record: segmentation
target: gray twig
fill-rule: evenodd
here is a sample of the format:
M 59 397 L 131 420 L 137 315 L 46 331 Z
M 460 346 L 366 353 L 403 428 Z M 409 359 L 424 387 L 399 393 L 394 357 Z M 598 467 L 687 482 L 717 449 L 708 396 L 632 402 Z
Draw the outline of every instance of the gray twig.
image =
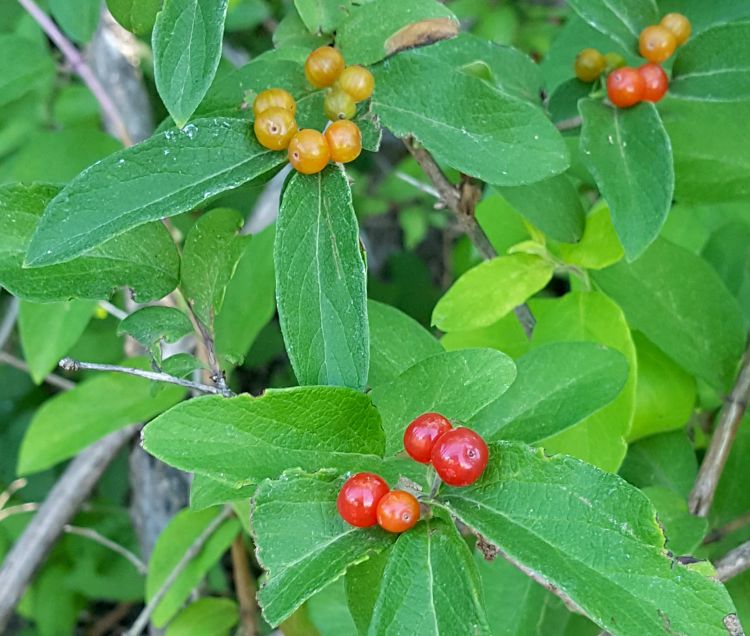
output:
M 24 372 L 29 373 L 29 367 L 25 362 L 6 352 L 0 350 L 0 362 L 8 365 Z M 44 378 L 44 382 L 62 390 L 69 390 L 75 387 L 75 383 L 65 378 L 53 374 L 49 374 Z
M 99 301 L 99 306 L 103 309 L 109 314 L 115 318 L 121 321 L 128 317 L 128 313 L 119 308 L 111 303 L 105 300 Z
M 726 581 L 737 576 L 750 568 L 750 541 L 748 541 L 730 551 L 715 564 L 718 578 L 722 581 Z
M 4 348 L 13 331 L 15 325 L 19 310 L 20 303 L 18 298 L 12 296 L 8 304 L 5 315 L 0 324 L 0 350 Z
M 133 553 L 121 545 L 111 540 L 92 529 L 65 524 L 62 529 L 67 533 L 77 535 L 91 540 L 119 554 L 129 561 L 137 569 L 140 574 L 145 575 L 147 572 L 147 566 Z
M 27 484 L 27 480 L 24 478 L 19 478 L 10 483 L 8 487 L 0 494 L 0 510 L 2 510 L 7 503 L 14 494 L 25 487 Z
M 223 395 L 227 397 L 234 395 L 228 388 L 221 388 L 196 382 L 170 375 L 166 373 L 149 371 L 145 370 L 115 365 L 84 362 L 65 357 L 59 362 L 59 366 L 66 371 L 71 371 L 90 370 L 108 372 L 116 372 L 131 375 L 158 382 L 170 383 L 192 389 L 203 393 L 212 394 Z
M 695 515 L 703 517 L 708 515 L 724 468 L 740 423 L 748 405 L 748 399 L 750 395 L 750 347 L 745 353 L 741 368 L 732 391 L 725 399 L 725 403 L 721 413 L 719 423 L 713 435 L 689 498 L 689 505 L 691 512 Z
M 139 636 L 148 623 L 151 616 L 156 607 L 166 594 L 179 576 L 193 559 L 198 555 L 207 541 L 219 527 L 226 520 L 233 514 L 230 506 L 225 506 L 221 512 L 206 527 L 186 551 L 154 595 L 141 612 L 130 629 L 126 632 L 126 636 Z

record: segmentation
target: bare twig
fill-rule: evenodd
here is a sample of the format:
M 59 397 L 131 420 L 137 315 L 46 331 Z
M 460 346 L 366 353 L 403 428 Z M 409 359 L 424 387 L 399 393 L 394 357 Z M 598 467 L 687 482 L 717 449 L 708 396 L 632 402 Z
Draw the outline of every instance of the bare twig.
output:
M 155 381 L 173 384 L 189 388 L 204 393 L 228 396 L 235 395 L 227 388 L 223 389 L 170 375 L 165 373 L 155 372 L 139 369 L 114 365 L 84 362 L 65 357 L 59 362 L 59 366 L 66 371 L 92 370 L 97 371 L 121 373 Z
M 0 364 L 6 364 L 19 370 L 24 372 L 29 373 L 29 367 L 25 362 L 6 352 L 0 350 Z M 65 378 L 53 374 L 49 374 L 44 378 L 44 382 L 62 390 L 69 390 L 75 387 L 75 383 Z
M 119 308 L 108 301 L 103 300 L 99 302 L 99 306 L 103 309 L 109 314 L 115 318 L 119 320 L 123 320 L 128 317 L 128 313 Z
M 726 397 L 718 425 L 713 435 L 707 452 L 702 463 L 695 483 L 689 498 L 689 506 L 692 513 L 698 516 L 704 517 L 708 515 L 714 498 L 715 493 L 740 423 L 748 405 L 748 398 L 750 394 L 750 348 L 745 353 L 741 368 L 731 393 Z
M 4 348 L 13 331 L 15 325 L 19 310 L 20 303 L 19 299 L 15 297 L 11 297 L 7 307 L 5 315 L 0 324 L 0 349 Z
M 40 504 L 31 502 L 16 505 L 0 510 L 0 523 L 6 519 L 19 514 L 23 514 L 38 511 Z
M 84 82 L 97 100 L 102 111 L 113 127 L 117 136 L 125 146 L 131 146 L 132 142 L 118 110 L 111 98 L 78 50 L 63 34 L 54 22 L 33 0 L 17 0 L 26 10 L 63 54 L 73 70 Z
M 722 581 L 726 581 L 737 576 L 750 568 L 750 541 L 742 544 L 729 552 L 715 564 L 718 578 Z
M 750 513 L 747 513 L 730 521 L 724 525 L 710 531 L 703 540 L 704 545 L 719 541 L 736 531 L 750 524 Z
M 123 546 L 111 540 L 92 529 L 65 524 L 62 529 L 67 533 L 77 535 L 91 540 L 119 554 L 129 561 L 137 569 L 140 574 L 145 575 L 147 572 L 147 566 L 134 554 Z
M 561 131 L 565 131 L 574 129 L 580 127 L 582 124 L 582 118 L 579 116 L 573 116 L 575 117 L 568 118 L 555 123 L 556 128 Z
M 396 170 L 394 174 L 397 178 L 421 191 L 422 192 L 437 199 L 442 201 L 442 198 L 437 189 L 401 171 Z
M 441 199 L 457 218 L 463 230 L 484 259 L 491 259 L 497 256 L 496 251 L 476 219 L 475 212 L 476 206 L 481 196 L 481 190 L 473 180 L 464 176 L 458 186 L 452 184 L 430 153 L 423 147 L 417 144 L 413 138 L 409 137 L 404 140 L 404 144 L 430 180 L 434 185 Z M 535 325 L 535 321 L 527 304 L 515 308 L 514 312 L 529 339 Z
M 8 487 L 0 494 L 0 510 L 2 510 L 7 503 L 14 494 L 25 487 L 27 484 L 27 480 L 24 478 L 19 478 L 10 483 Z
M 138 429 L 136 424 L 114 432 L 95 443 L 78 455 L 68 466 L 20 537 L 7 554 L 0 570 L 0 634 L 4 630 L 29 581 L 46 556 L 62 530 L 88 496 L 91 490 L 116 454 Z
M 126 632 L 126 636 L 139 636 L 148 623 L 151 616 L 156 607 L 166 594 L 179 576 L 193 559 L 199 554 L 208 540 L 213 534 L 233 513 L 230 506 L 225 506 L 221 512 L 211 521 L 186 551 L 151 599 L 141 612 L 130 629 Z
M 235 592 L 239 602 L 241 629 L 242 636 L 255 636 L 257 632 L 257 607 L 255 596 L 257 591 L 255 581 L 250 571 L 247 552 L 242 535 L 238 534 L 231 545 L 231 552 Z

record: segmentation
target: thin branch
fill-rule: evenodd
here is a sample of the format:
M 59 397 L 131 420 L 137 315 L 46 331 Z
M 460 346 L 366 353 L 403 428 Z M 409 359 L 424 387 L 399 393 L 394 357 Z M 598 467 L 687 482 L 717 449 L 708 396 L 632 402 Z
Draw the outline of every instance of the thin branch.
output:
M 4 348 L 13 331 L 19 311 L 20 303 L 19 299 L 12 296 L 8 304 L 5 315 L 0 325 L 0 349 Z
M 30 520 L 23 533 L 7 554 L 0 570 L 0 634 L 4 630 L 27 585 L 59 536 L 62 530 L 85 500 L 105 470 L 123 446 L 139 428 L 136 424 L 114 432 L 93 444 L 81 453 L 70 463 L 49 493 L 34 518 Z
M 249 568 L 248 557 L 242 534 L 238 534 L 233 541 L 231 548 L 231 553 L 235 591 L 239 602 L 242 636 L 255 636 L 257 632 L 257 604 L 255 598 L 257 587 Z
M 715 564 L 718 578 L 722 581 L 726 581 L 737 576 L 750 568 L 750 541 L 742 544 L 729 552 Z
M 59 361 L 59 366 L 66 371 L 95 370 L 93 371 L 114 372 L 121 373 L 155 381 L 173 384 L 189 388 L 204 393 L 228 396 L 234 395 L 228 388 L 223 390 L 213 386 L 195 382 L 160 372 L 155 372 L 133 368 L 115 365 L 83 362 L 66 357 Z
M 724 525 L 710 531 L 703 540 L 703 545 L 713 543 L 721 540 L 725 537 L 742 528 L 750 524 L 750 513 L 747 513 L 730 521 Z
M 582 118 L 579 116 L 573 116 L 575 117 L 568 118 L 555 123 L 556 128 L 561 131 L 565 131 L 574 129 L 580 127 L 582 124 Z
M 442 200 L 441 196 L 437 189 L 401 171 L 396 170 L 394 173 L 397 178 L 421 191 L 422 192 L 437 199 Z
M 445 205 L 452 211 L 457 218 L 463 230 L 484 259 L 491 259 L 497 256 L 496 251 L 476 219 L 475 212 L 476 206 L 481 196 L 481 190 L 473 180 L 465 176 L 457 187 L 447 177 L 427 149 L 417 144 L 411 136 L 403 140 L 409 151 L 435 187 Z M 527 304 L 523 304 L 513 309 L 527 337 L 531 337 L 535 324 L 535 320 Z
M 37 503 L 23 503 L 0 510 L 0 523 L 6 519 L 19 514 L 23 514 L 37 511 L 41 505 Z
M 8 487 L 0 494 L 0 510 L 2 510 L 7 503 L 14 494 L 24 488 L 27 484 L 27 480 L 24 478 L 19 478 L 10 483 Z
M 92 529 L 65 524 L 62 529 L 67 533 L 83 537 L 91 540 L 113 551 L 127 559 L 138 571 L 142 575 L 147 574 L 147 566 L 133 553 L 121 545 L 111 540 Z
M 208 366 L 210 370 L 210 378 L 216 385 L 222 395 L 229 396 L 233 394 L 228 387 L 216 353 L 214 334 L 201 321 L 195 313 L 191 303 L 186 300 L 189 311 L 189 315 L 196 331 L 200 334 L 205 355 L 205 362 Z
M 156 607 L 164 597 L 179 576 L 189 564 L 200 552 L 206 543 L 213 534 L 233 513 L 230 506 L 225 506 L 221 512 L 206 527 L 186 551 L 151 599 L 141 612 L 125 636 L 139 636 L 148 623 L 150 618 Z
M 0 364 L 6 364 L 26 373 L 30 372 L 28 365 L 23 361 L 8 353 L 0 350 Z M 52 374 L 48 374 L 43 381 L 50 385 L 65 391 L 70 390 L 76 386 L 76 384 L 66 378 Z
M 99 306 L 103 309 L 110 315 L 119 320 L 123 320 L 128 317 L 128 313 L 119 308 L 108 301 L 103 300 L 99 302 Z
M 18 0 L 19 4 L 27 11 L 62 53 L 75 73 L 77 73 L 97 100 L 105 116 L 110 122 L 116 131 L 117 136 L 125 146 L 131 146 L 132 142 L 119 112 L 109 95 L 75 46 L 67 39 L 54 22 L 33 0 Z
M 750 394 L 750 347 L 745 353 L 741 368 L 732 391 L 725 400 L 718 425 L 713 435 L 707 452 L 702 463 L 695 483 L 689 498 L 689 506 L 692 513 L 697 516 L 706 517 L 709 512 L 724 468 L 740 423 L 747 408 Z

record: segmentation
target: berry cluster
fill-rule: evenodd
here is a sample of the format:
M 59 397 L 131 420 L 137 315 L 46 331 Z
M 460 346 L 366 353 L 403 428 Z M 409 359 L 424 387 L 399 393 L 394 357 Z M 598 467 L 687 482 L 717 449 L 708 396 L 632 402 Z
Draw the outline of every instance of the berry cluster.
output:
M 343 56 L 337 49 L 325 45 L 313 51 L 306 60 L 304 69 L 307 80 L 314 88 L 327 88 L 323 106 L 325 115 L 332 122 L 323 133 L 312 129 L 299 130 L 295 119 L 296 103 L 291 94 L 280 88 L 272 88 L 259 93 L 253 103 L 255 135 L 261 145 L 272 150 L 287 150 L 289 162 L 295 170 L 305 174 L 317 174 L 330 162 L 347 163 L 357 158 L 361 152 L 362 146 L 361 132 L 358 126 L 349 120 L 356 114 L 356 104 L 369 98 L 374 90 L 374 78 L 366 68 L 356 65 L 346 67 Z
M 623 58 L 615 53 L 602 54 L 595 49 L 583 49 L 576 58 L 574 67 L 576 76 L 582 81 L 590 83 L 600 78 L 603 73 L 607 74 L 606 86 L 608 99 L 617 107 L 626 108 L 633 106 L 642 101 L 657 102 L 663 98 L 669 88 L 669 79 L 660 64 L 670 58 L 676 48 L 687 41 L 691 32 L 691 24 L 684 15 L 677 13 L 669 13 L 663 17 L 659 24 L 646 27 L 640 34 L 639 43 L 639 53 L 649 62 L 637 68 L 627 67 Z
M 416 461 L 426 464 L 431 463 L 440 479 L 451 486 L 467 486 L 475 482 L 485 470 L 490 452 L 482 437 L 468 428 L 454 428 L 448 419 L 437 413 L 425 413 L 410 423 L 404 434 L 404 446 L 407 453 Z M 389 532 L 403 532 L 414 526 L 420 518 L 419 502 L 411 493 L 401 490 L 391 490 L 383 478 L 373 473 L 363 472 L 350 477 L 343 485 L 337 498 L 337 508 L 342 518 L 350 524 L 360 528 L 378 525 Z

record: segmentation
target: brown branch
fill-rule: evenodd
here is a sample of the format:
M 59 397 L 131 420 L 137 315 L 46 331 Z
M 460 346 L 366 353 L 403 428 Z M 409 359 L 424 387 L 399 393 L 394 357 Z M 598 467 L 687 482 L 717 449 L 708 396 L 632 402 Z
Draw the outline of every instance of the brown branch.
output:
M 717 428 L 714 433 L 689 498 L 689 506 L 692 513 L 697 516 L 706 517 L 710 510 L 714 496 L 739 426 L 748 405 L 748 398 L 750 394 L 750 347 L 745 353 L 744 359 L 733 389 L 725 401 Z
M 106 118 L 116 131 L 116 135 L 126 147 L 132 145 L 132 141 L 128 133 L 121 116 L 110 96 L 92 70 L 86 63 L 78 49 L 67 39 L 54 22 L 33 0 L 18 0 L 19 4 L 27 11 L 62 53 L 74 71 L 83 81 L 97 100 Z
M 143 609 L 130 629 L 126 632 L 126 636 L 139 636 L 147 625 L 152 614 L 179 576 L 189 564 L 201 551 L 206 543 L 214 533 L 233 513 L 230 506 L 225 506 L 221 512 L 212 520 L 194 541 L 186 551 L 164 581 L 161 586 Z
M 68 466 L 20 537 L 7 554 L 0 570 L 0 634 L 4 630 L 28 583 L 69 521 L 87 497 L 107 467 L 121 448 L 138 431 L 138 426 L 133 425 L 114 432 L 93 444 L 77 456 Z
M 722 581 L 726 581 L 737 576 L 750 568 L 750 541 L 742 544 L 729 552 L 715 564 L 718 578 Z
M 241 628 L 241 636 L 255 636 L 257 632 L 257 606 L 255 598 L 257 587 L 249 568 L 248 557 L 242 534 L 238 534 L 232 543 L 231 550 L 235 591 L 239 603 Z
M 464 175 L 459 185 L 454 185 L 447 177 L 428 150 L 418 144 L 413 137 L 408 137 L 403 140 L 406 147 L 435 187 L 442 201 L 455 215 L 465 233 L 482 256 L 488 260 L 498 256 L 496 251 L 478 222 L 475 214 L 476 206 L 481 196 L 481 189 L 473 179 Z M 527 304 L 524 303 L 513 310 L 524 330 L 526 336 L 530 338 L 535 325 L 535 320 Z

